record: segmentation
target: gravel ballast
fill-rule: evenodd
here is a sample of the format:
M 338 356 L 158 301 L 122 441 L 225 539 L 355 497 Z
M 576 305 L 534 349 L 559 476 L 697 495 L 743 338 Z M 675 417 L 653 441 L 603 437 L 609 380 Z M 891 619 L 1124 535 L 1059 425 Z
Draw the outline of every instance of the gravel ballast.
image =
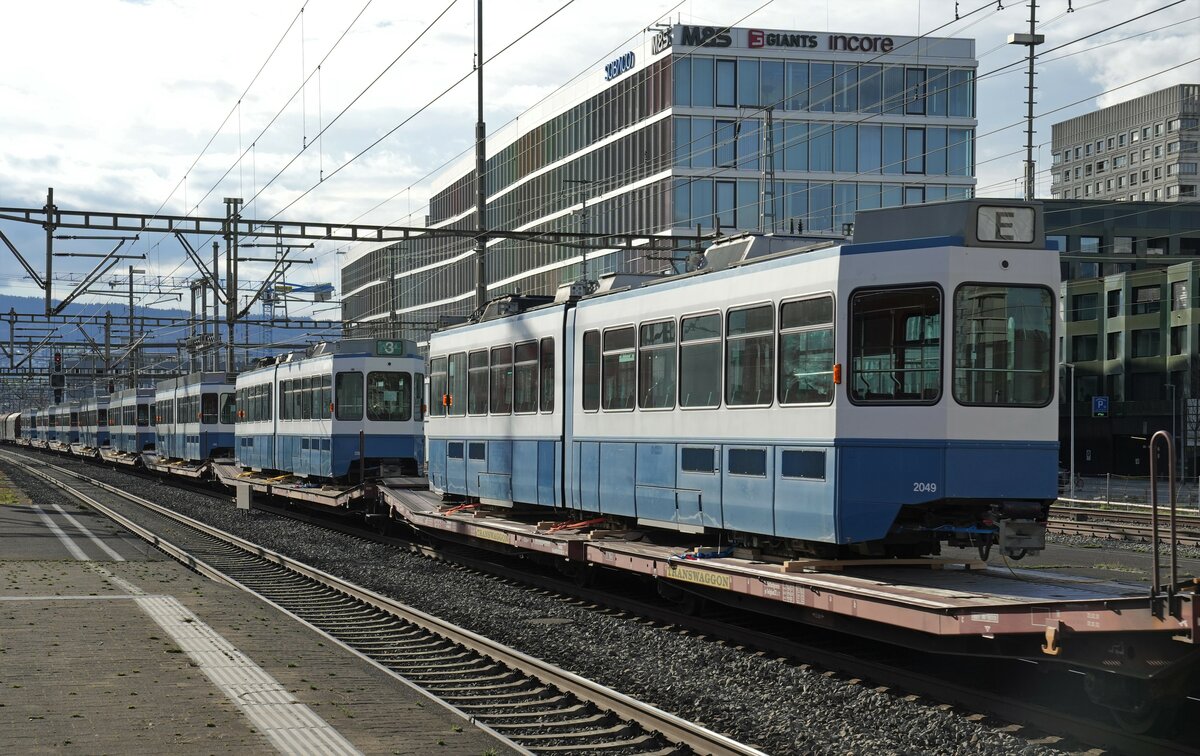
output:
M 136 492 L 145 498 L 440 617 L 742 741 L 774 754 L 1051 754 L 1060 752 L 987 727 L 960 714 L 823 675 L 794 663 L 568 603 L 554 597 L 379 544 L 259 511 L 244 511 L 201 494 L 75 460 L 46 456 L 47 460 Z M 15 483 L 43 500 L 62 500 L 64 495 L 1 460 L 0 467 Z M 570 621 L 550 625 L 529 620 L 556 618 Z

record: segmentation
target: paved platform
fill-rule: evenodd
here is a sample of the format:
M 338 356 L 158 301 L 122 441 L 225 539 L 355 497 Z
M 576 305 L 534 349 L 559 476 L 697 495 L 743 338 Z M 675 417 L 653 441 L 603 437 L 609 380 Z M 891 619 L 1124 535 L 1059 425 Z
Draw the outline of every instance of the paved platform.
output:
M 513 751 L 500 740 L 354 654 L 246 594 L 196 575 L 102 518 L 47 496 L 45 502 L 31 501 L 0 474 L 0 751 L 8 753 L 107 753 L 140 754 L 260 753 L 499 754 Z

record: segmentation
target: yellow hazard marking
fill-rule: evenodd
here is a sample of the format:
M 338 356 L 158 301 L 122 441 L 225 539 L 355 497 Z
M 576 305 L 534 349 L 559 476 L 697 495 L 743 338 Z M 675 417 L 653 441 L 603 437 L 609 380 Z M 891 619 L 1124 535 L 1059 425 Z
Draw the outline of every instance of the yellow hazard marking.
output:
M 673 579 L 726 590 L 732 589 L 732 577 L 726 574 L 681 566 L 674 563 L 668 563 L 667 577 Z

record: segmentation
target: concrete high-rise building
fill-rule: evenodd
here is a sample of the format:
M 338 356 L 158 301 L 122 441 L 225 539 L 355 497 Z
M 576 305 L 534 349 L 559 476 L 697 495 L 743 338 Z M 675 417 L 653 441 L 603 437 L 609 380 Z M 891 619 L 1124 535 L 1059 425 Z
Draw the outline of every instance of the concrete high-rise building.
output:
M 487 227 L 491 229 L 688 236 L 717 229 L 839 233 L 858 209 L 970 197 L 974 189 L 975 51 L 974 40 L 676 25 L 650 30 L 608 64 L 581 75 L 487 138 Z M 351 254 L 342 270 L 343 319 L 355 333 L 389 332 L 389 318 L 408 323 L 392 334 L 422 340 L 439 317 L 467 315 L 474 307 L 473 239 L 427 238 Z M 546 294 L 582 274 L 582 254 L 578 248 L 526 241 L 492 240 L 487 253 L 487 293 Z M 474 158 L 468 154 L 437 178 L 426 226 L 475 229 Z M 612 271 L 647 272 L 677 265 L 669 255 L 612 249 L 587 252 L 590 276 Z
M 1200 179 L 1200 84 L 1180 84 L 1052 125 L 1052 196 L 1057 199 L 1093 199 L 1127 201 L 1162 201 L 1195 200 Z

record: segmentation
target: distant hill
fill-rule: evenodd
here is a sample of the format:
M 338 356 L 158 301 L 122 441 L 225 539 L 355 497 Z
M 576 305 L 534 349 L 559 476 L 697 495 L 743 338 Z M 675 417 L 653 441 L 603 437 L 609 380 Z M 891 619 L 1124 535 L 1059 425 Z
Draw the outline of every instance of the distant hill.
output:
M 126 338 L 128 307 L 115 298 L 113 302 L 97 303 L 73 303 L 67 306 L 61 314 L 70 317 L 103 317 L 106 311 L 113 315 L 114 343 L 124 343 Z M 251 358 L 288 350 L 306 344 L 307 338 L 302 330 L 261 327 L 252 327 L 247 337 L 258 343 L 281 343 L 279 347 L 252 350 Z M 8 337 L 7 316 L 12 311 L 22 314 L 40 314 L 44 312 L 44 300 L 36 297 L 24 297 L 0 294 L 0 341 L 7 347 Z M 103 320 L 98 325 L 88 324 L 79 326 L 72 324 L 61 325 L 58 332 L 62 339 L 68 341 L 80 341 L 80 328 L 95 342 L 102 345 L 104 341 Z M 135 318 L 190 318 L 191 312 L 185 309 L 134 306 Z M 176 328 L 149 329 L 148 340 L 157 343 L 181 342 L 189 334 L 183 325 Z M 35 335 L 27 330 L 16 334 L 19 342 L 24 342 Z M 239 340 L 247 339 L 246 328 L 239 326 L 237 334 Z M 294 322 L 312 322 L 308 317 L 294 318 Z M 259 312 L 253 312 L 250 317 L 259 317 Z M 34 337 L 35 344 L 41 338 Z M 220 332 L 224 335 L 224 324 Z

